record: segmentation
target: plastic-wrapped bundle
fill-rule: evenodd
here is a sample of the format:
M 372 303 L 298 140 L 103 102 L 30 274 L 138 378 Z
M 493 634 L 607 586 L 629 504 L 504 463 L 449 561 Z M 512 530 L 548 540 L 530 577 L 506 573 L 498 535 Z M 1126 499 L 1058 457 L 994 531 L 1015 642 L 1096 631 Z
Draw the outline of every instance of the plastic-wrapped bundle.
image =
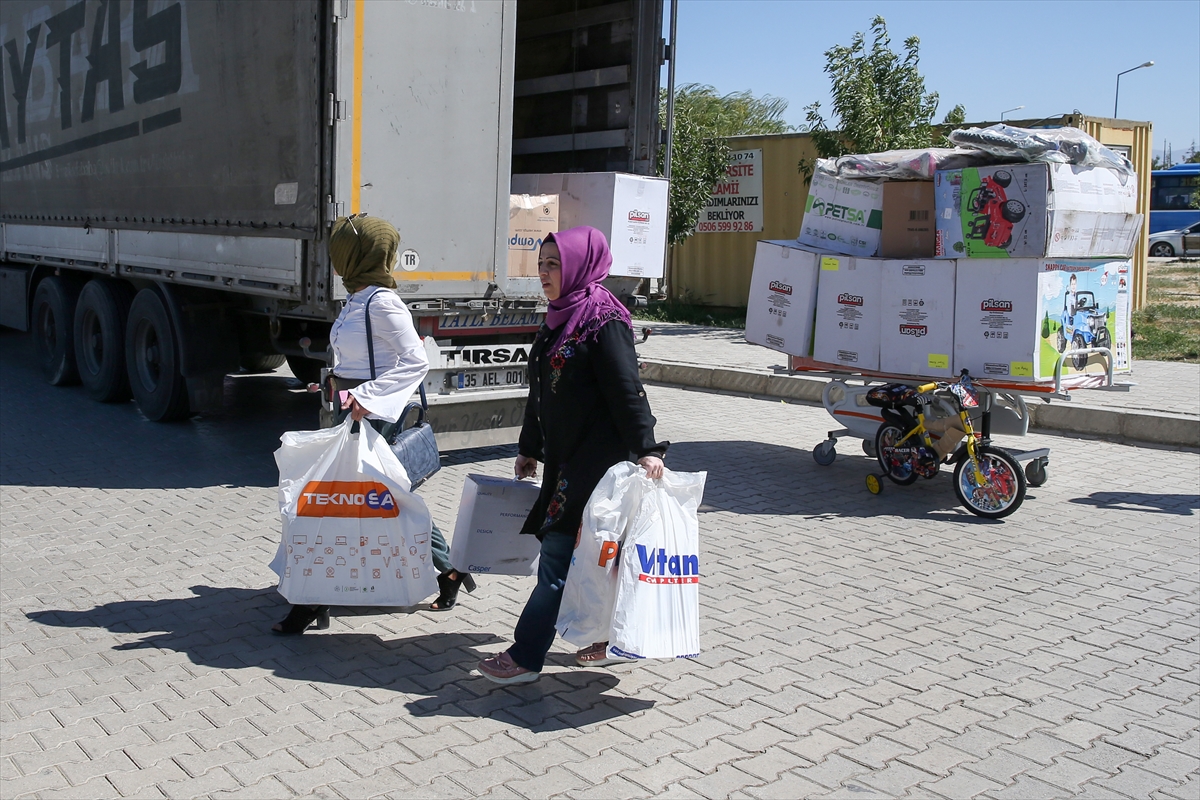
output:
M 895 150 L 863 155 L 845 155 L 837 158 L 819 159 L 815 165 L 818 171 L 843 179 L 931 180 L 938 169 L 955 169 L 996 163 L 996 159 L 988 153 L 963 147 Z
M 1066 127 L 1031 130 L 1000 124 L 983 128 L 956 129 L 947 137 L 956 145 L 985 151 L 998 159 L 1032 162 L 1067 163 L 1093 167 L 1105 167 L 1127 175 L 1133 175 L 1133 168 L 1127 158 L 1104 146 L 1100 142 L 1077 128 Z

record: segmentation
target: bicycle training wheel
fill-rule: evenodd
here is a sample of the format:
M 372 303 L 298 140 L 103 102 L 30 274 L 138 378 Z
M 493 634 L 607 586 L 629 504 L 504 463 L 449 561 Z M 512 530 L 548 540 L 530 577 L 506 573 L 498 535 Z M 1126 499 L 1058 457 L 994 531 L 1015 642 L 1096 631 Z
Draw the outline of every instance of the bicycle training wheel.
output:
M 902 456 L 897 456 L 892 452 L 895 447 L 896 442 L 903 438 L 904 432 L 896 425 L 886 422 L 881 425 L 876 434 L 875 441 L 876 454 L 883 473 L 893 481 L 901 485 L 908 485 L 916 481 L 918 476 L 912 465 L 910 456 L 906 453 Z M 907 442 L 903 449 L 908 450 L 909 446 Z M 915 436 L 911 441 L 916 442 Z
M 1017 461 L 1006 452 L 996 447 L 981 445 L 976 448 L 980 473 L 983 477 L 983 483 L 978 482 L 972 459 L 968 457 L 959 462 L 954 473 L 954 490 L 959 500 L 968 511 L 984 518 L 997 519 L 1005 517 L 1017 510 L 1023 502 L 1026 491 L 1026 478 Z

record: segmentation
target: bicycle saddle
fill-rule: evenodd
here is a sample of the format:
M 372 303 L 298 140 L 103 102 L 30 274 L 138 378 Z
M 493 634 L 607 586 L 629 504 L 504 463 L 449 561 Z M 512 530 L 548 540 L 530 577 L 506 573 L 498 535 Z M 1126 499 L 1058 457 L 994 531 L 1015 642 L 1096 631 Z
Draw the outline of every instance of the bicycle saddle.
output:
M 897 383 L 891 383 L 869 390 L 866 394 L 866 399 L 869 405 L 877 407 L 892 409 L 907 406 L 917 406 L 919 402 L 919 393 L 916 388 L 910 385 Z

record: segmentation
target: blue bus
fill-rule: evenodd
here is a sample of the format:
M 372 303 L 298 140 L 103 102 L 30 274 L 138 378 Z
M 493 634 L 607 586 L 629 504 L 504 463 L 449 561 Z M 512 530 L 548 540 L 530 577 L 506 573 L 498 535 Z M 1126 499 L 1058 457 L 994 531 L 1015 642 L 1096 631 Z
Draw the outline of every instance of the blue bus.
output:
M 1200 220 L 1200 163 L 1185 163 L 1163 170 L 1155 170 L 1151 174 L 1149 233 L 1154 234 L 1162 231 L 1182 229 Z

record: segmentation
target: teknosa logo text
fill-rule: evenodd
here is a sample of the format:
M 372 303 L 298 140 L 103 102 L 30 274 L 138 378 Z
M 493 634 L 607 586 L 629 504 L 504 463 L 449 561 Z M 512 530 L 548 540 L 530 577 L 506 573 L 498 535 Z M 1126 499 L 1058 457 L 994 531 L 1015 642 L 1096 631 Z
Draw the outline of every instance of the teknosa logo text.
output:
M 769 290 L 773 292 L 789 295 L 791 295 L 793 291 L 792 286 L 779 281 L 771 281 L 769 285 Z
M 838 295 L 837 300 L 839 304 L 855 306 L 862 306 L 864 303 L 863 297 L 848 293 L 842 293 Z
M 638 577 L 639 581 L 656 584 L 682 584 L 699 583 L 698 555 L 667 555 L 664 549 L 647 549 L 643 544 L 635 544 L 640 563 L 641 571 Z
M 297 517 L 386 518 L 396 518 L 399 514 L 399 509 L 389 489 L 381 483 L 370 481 L 310 481 L 301 493 L 297 507 Z
M 628 214 L 628 220 L 632 222 L 645 223 L 649 223 L 651 218 L 650 212 L 648 211 L 631 210 Z
M 981 303 L 981 311 L 990 311 L 1011 312 L 1013 309 L 1013 303 L 1010 301 L 993 299 L 989 298 Z
M 912 336 L 919 337 L 927 335 L 927 326 L 912 324 L 903 324 L 899 326 L 899 331 L 900 335 Z

